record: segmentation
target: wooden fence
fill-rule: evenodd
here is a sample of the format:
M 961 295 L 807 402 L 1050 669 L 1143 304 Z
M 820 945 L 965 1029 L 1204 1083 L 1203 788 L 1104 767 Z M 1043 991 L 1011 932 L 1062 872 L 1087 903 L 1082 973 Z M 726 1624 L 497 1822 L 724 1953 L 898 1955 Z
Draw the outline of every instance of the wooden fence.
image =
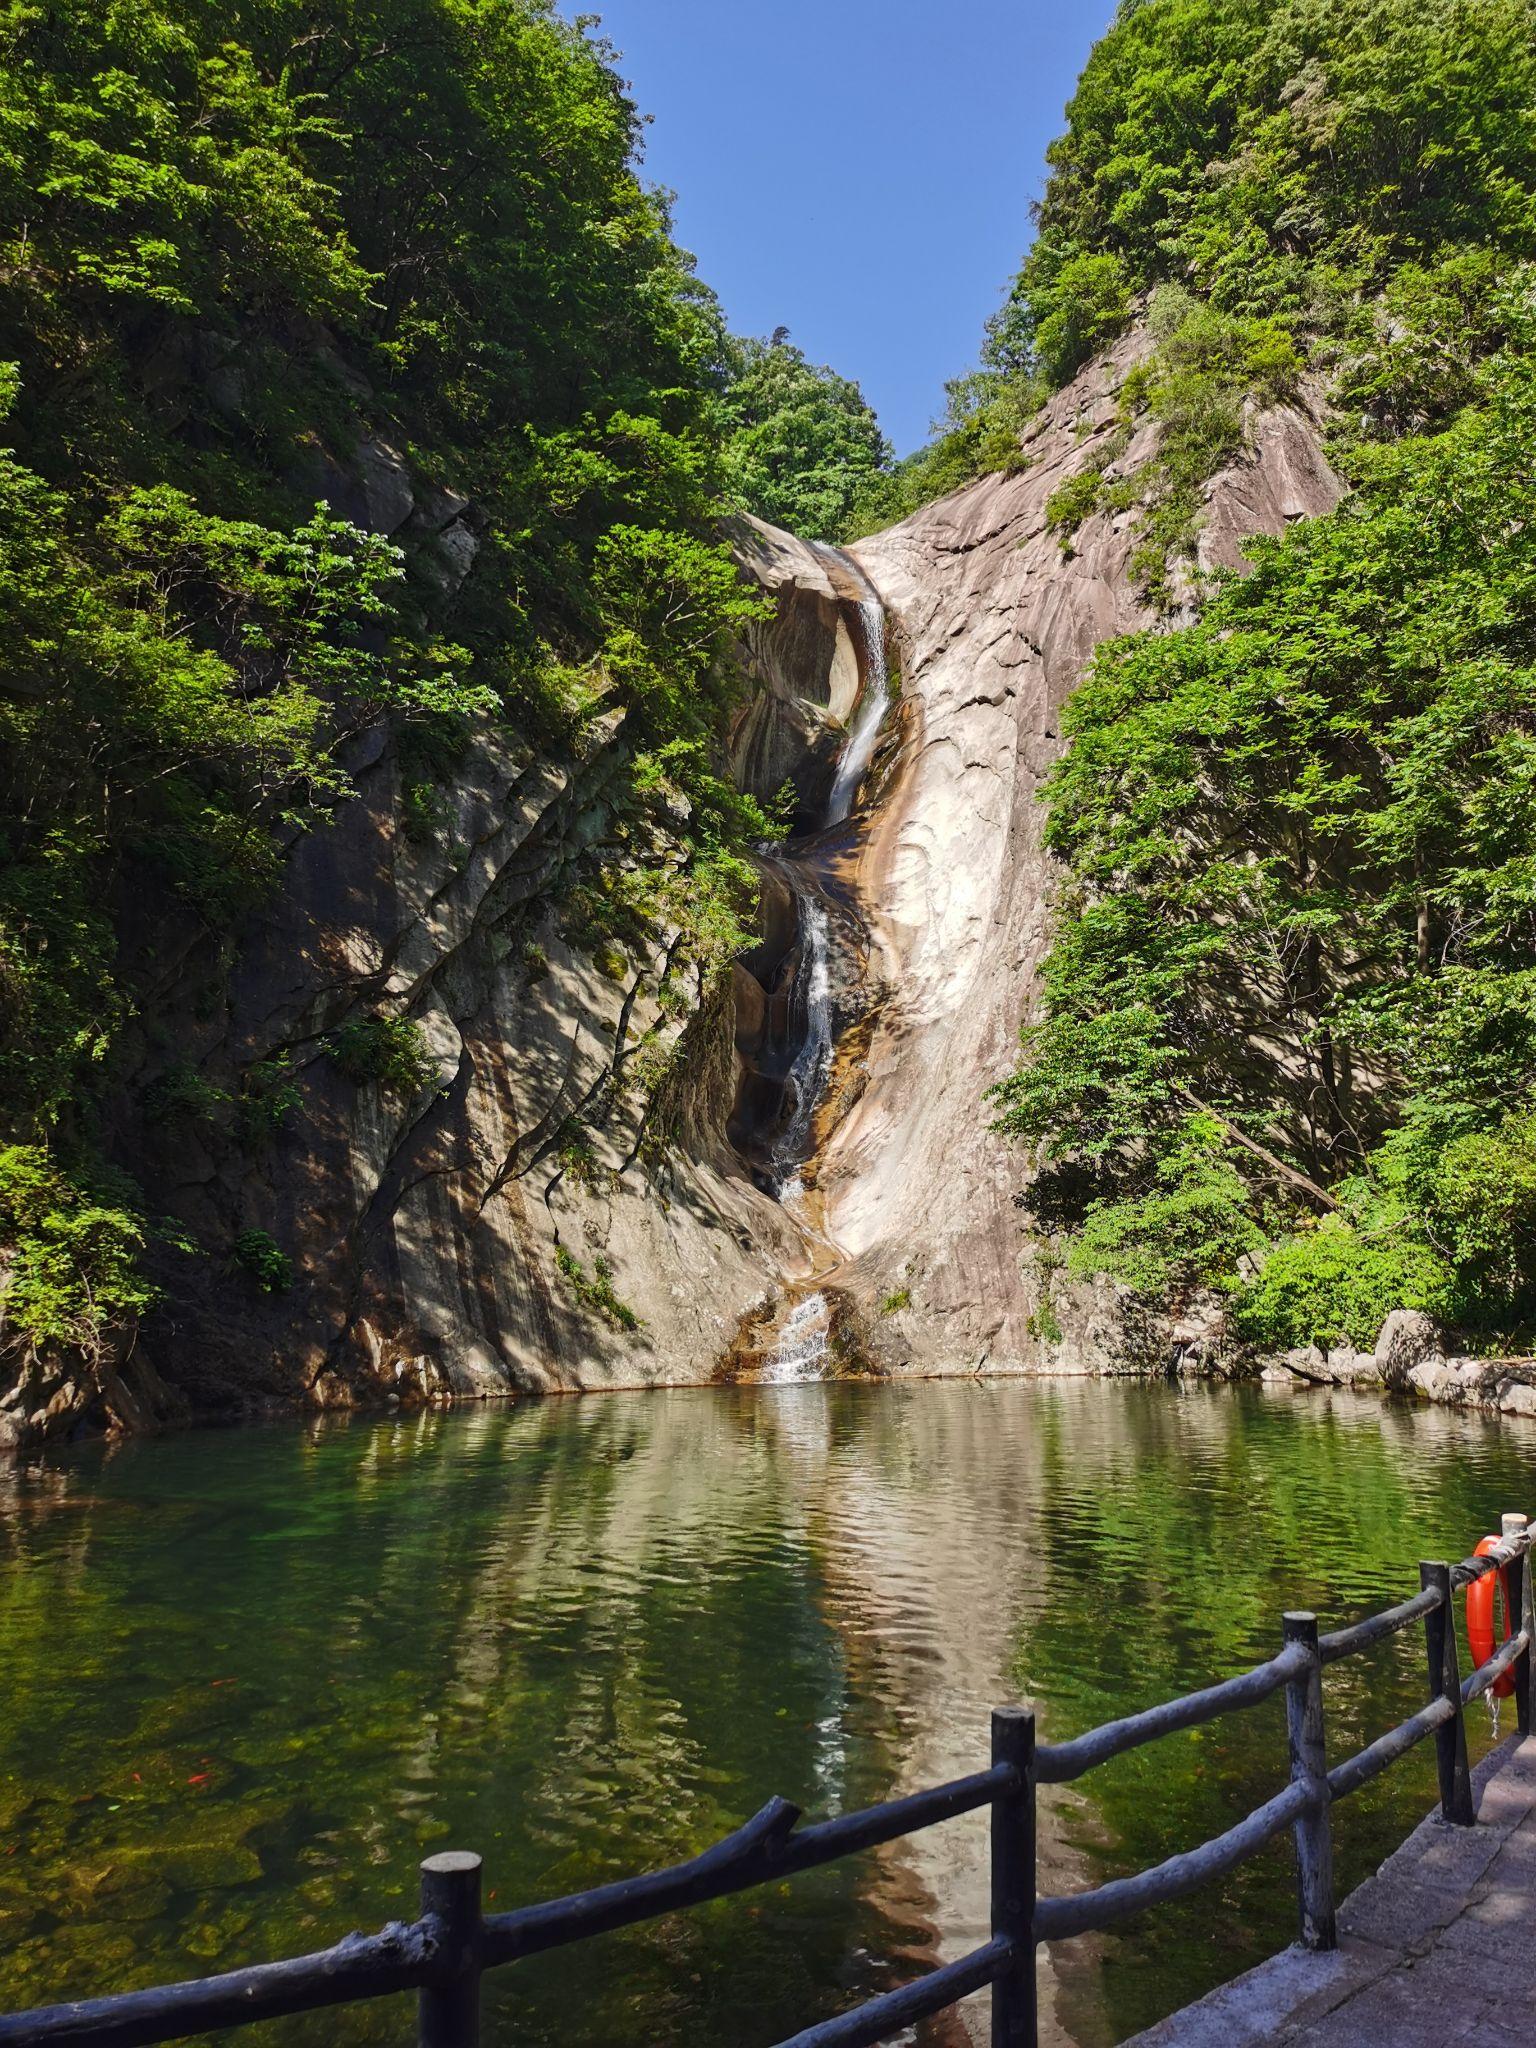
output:
M 476 2048 L 482 1974 L 526 1958 L 822 1866 L 985 1807 L 991 1814 L 991 1938 L 971 1954 L 805 2032 L 779 2048 L 858 2048 L 879 2043 L 990 1985 L 993 2048 L 1035 2048 L 1037 1946 L 1104 1928 L 1214 1881 L 1289 1827 L 1295 1837 L 1300 1941 L 1315 1951 L 1336 1947 L 1330 1810 L 1431 1734 L 1435 1735 L 1442 1816 L 1456 1826 L 1474 1822 L 1463 1714 L 1465 1707 L 1513 1669 L 1519 1732 L 1531 1732 L 1532 1536 L 1525 1517 L 1511 1515 L 1497 1550 L 1457 1565 L 1422 1563 L 1418 1594 L 1349 1628 L 1321 1635 L 1312 1613 L 1287 1613 L 1278 1654 L 1234 1678 L 1060 1743 L 1037 1746 L 1033 1713 L 1010 1707 L 993 1713 L 991 1765 L 970 1777 L 837 1819 L 801 1827 L 799 1809 L 775 1798 L 740 1829 L 690 1862 L 553 1901 L 489 1916 L 481 1908 L 481 1858 L 464 1852 L 433 1856 L 421 1866 L 420 1917 L 310 1955 L 169 1986 L 0 2016 L 2 2048 L 39 2048 L 62 2043 L 121 2048 L 183 2039 L 213 2030 L 411 1991 L 418 1993 L 418 2048 Z M 1074 1781 L 1115 1756 L 1260 1702 L 1286 1689 L 1289 1771 L 1285 1788 L 1218 1837 L 1140 1873 L 1073 1896 L 1039 1897 L 1035 1877 L 1037 1787 Z M 1344 1762 L 1327 1766 L 1322 1672 L 1419 1620 L 1425 1627 L 1429 1700 L 1424 1708 Z M 1509 1608 L 1521 1624 L 1466 1681 L 1460 1680 L 1452 1600 L 1456 1591 L 1500 1567 L 1506 1572 Z

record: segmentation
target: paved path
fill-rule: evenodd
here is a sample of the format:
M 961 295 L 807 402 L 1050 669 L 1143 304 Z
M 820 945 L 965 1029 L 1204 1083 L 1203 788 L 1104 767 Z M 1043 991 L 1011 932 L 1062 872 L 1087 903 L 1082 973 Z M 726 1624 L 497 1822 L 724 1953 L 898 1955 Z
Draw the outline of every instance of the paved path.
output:
M 1428 1818 L 1339 1911 L 1340 1948 L 1328 1957 L 1292 1948 L 1127 2043 L 1128 2048 L 1396 2048 L 1536 2048 L 1536 1739 L 1516 1739 L 1486 1759 L 1474 1779 L 1480 1794 L 1477 1827 L 1462 1830 Z

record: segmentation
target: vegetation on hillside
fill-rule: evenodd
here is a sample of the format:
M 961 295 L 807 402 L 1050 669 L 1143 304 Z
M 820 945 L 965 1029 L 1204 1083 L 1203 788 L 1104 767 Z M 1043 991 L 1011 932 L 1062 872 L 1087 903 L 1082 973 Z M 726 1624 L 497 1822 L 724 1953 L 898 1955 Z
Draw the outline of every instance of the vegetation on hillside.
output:
M 1163 348 L 1146 378 L 1182 386 L 1181 414 L 1231 417 L 1245 395 L 1273 396 L 1275 362 L 1309 363 L 1326 378 L 1368 359 L 1372 370 L 1350 380 L 1349 398 L 1371 429 L 1399 429 L 1455 396 L 1464 379 L 1465 347 L 1489 319 L 1500 269 L 1536 253 L 1536 37 L 1526 0 L 1128 0 L 1084 67 L 1062 136 L 1048 152 L 1050 175 L 1029 254 L 984 340 L 980 370 L 951 386 L 950 415 L 938 440 L 871 493 L 860 522 L 866 530 L 978 475 L 1016 463 L 1019 423 L 1120 333 L 1161 286 L 1198 303 L 1207 341 L 1229 326 L 1218 375 Z M 1189 546 L 1191 447 L 1187 441 L 1172 479 L 1158 471 L 1142 481 L 1151 506 L 1139 570 L 1156 597 L 1169 560 Z M 1410 376 L 1387 309 L 1395 294 L 1437 291 L 1469 325 L 1416 334 Z M 1230 431 L 1202 436 L 1205 474 L 1234 447 Z M 1127 400 L 1133 412 L 1152 395 L 1147 380 Z
M 1481 1343 L 1509 1341 L 1536 1326 L 1536 1030 L 1530 781 L 1536 743 L 1536 558 L 1518 508 L 1531 497 L 1536 411 L 1536 123 L 1536 40 L 1527 0 L 1351 0 L 1323 9 L 1306 0 L 1144 0 L 1126 8 L 1086 66 L 1041 212 L 1039 238 L 987 346 L 1001 384 L 1068 375 L 1149 291 L 1157 351 L 1121 397 L 1164 422 L 1163 474 L 1144 527 L 1143 575 L 1190 542 L 1196 478 L 1236 444 L 1246 389 L 1283 390 L 1307 360 L 1334 404 L 1334 460 L 1357 490 L 1336 514 L 1252 547 L 1253 573 L 1222 588 L 1197 626 L 1104 646 L 1065 714 L 1071 749 L 1047 786 L 1048 838 L 1065 867 L 1040 1019 L 1026 1030 L 1021 1070 L 997 1091 L 1000 1126 L 1030 1141 L 1040 1171 L 1029 1201 L 1074 1275 L 1109 1274 L 1162 1306 L 1214 1290 L 1238 1333 L 1265 1346 L 1369 1341 L 1391 1307 L 1430 1307 Z M 1117 487 L 1102 477 L 1075 479 L 1055 514 L 1065 537 Z
M 825 367 L 812 365 L 781 331 L 770 341 L 745 340 L 730 344 L 721 414 L 725 439 L 724 468 L 728 486 L 748 510 L 807 539 L 833 541 L 843 538 L 859 504 L 887 472 L 893 457 L 875 415 L 856 384 Z
M 379 718 L 413 734 L 405 829 L 433 834 L 433 777 L 456 758 L 469 719 L 496 717 L 544 751 L 578 753 L 594 720 L 621 718 L 624 771 L 609 787 L 631 918 L 646 873 L 712 968 L 728 955 L 753 885 L 740 851 L 765 820 L 714 773 L 714 750 L 731 687 L 719 650 L 756 607 L 717 534 L 727 490 L 718 407 L 731 371 L 718 312 L 671 241 L 664 204 L 635 175 L 637 119 L 597 41 L 538 0 L 151 0 L 132 8 L 66 0 L 0 21 L 0 357 L 9 452 L 0 457 L 0 1265 L 4 1334 L 86 1341 L 145 1305 L 134 1254 L 154 1227 L 129 1183 L 102 1168 L 102 1117 L 124 1028 L 141 1000 L 119 950 L 123 908 L 162 904 L 193 926 L 209 963 L 228 962 L 294 835 L 322 825 L 349 790 L 342 743 Z M 379 475 L 473 508 L 474 569 L 463 581 L 423 520 L 386 539 L 363 499 Z M 647 849 L 679 831 L 687 881 Z
M 1337 513 L 1252 545 L 1253 573 L 1227 585 L 1196 626 L 1107 644 L 1065 712 L 1070 749 L 1050 779 L 1048 841 L 1066 867 L 1041 1019 L 1026 1030 L 1024 1067 L 998 1091 L 1001 1124 L 1034 1144 L 1042 1171 L 1029 1197 L 1038 1219 L 1068 1235 L 1070 1271 L 1110 1273 L 1162 1303 L 1214 1288 L 1230 1296 L 1236 1328 L 1265 1345 L 1370 1340 L 1388 1308 L 1426 1306 L 1491 1341 L 1536 1321 L 1536 542 L 1518 509 L 1536 493 L 1536 292 L 1522 280 L 1507 310 L 1511 344 L 1474 375 L 1472 400 L 1449 425 L 1360 453 L 1357 492 Z

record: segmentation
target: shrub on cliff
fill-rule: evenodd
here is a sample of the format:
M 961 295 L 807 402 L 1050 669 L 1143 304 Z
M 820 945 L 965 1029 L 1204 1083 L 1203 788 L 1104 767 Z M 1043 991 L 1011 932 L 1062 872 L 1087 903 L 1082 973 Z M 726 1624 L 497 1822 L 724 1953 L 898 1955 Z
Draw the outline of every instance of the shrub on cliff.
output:
M 1409 1240 L 1371 1241 L 1339 1218 L 1324 1218 L 1317 1226 L 1285 1239 L 1271 1252 L 1257 1278 L 1237 1289 L 1230 1315 L 1235 1332 L 1260 1349 L 1273 1352 L 1315 1345 L 1324 1350 L 1344 1346 L 1370 1351 L 1387 1316 L 1396 1309 L 1437 1310 L 1445 1304 L 1447 1270 L 1429 1246 Z
M 99 1170 L 70 1174 L 38 1146 L 0 1146 L 0 1351 L 17 1342 L 62 1345 L 94 1358 L 102 1344 L 129 1327 L 156 1299 L 138 1264 L 149 1233 L 128 1183 Z
M 0 459 L 0 1139 L 73 1161 L 99 1144 L 123 1029 L 143 998 L 118 949 L 122 913 L 175 905 L 187 960 L 216 981 L 296 835 L 322 826 L 349 790 L 344 744 L 369 719 L 424 727 L 407 786 L 417 839 L 438 830 L 431 780 L 470 718 L 498 717 L 534 750 L 579 760 L 596 730 L 624 733 L 606 793 L 626 851 L 660 832 L 705 879 L 677 896 L 699 952 L 714 954 L 731 863 L 762 817 L 721 791 L 713 752 L 728 708 L 730 634 L 759 609 L 719 540 L 725 335 L 716 308 L 671 240 L 665 204 L 635 172 L 639 122 L 600 39 L 543 0 L 373 0 L 317 8 L 304 0 L 153 0 L 131 9 L 63 0 L 0 21 L 0 362 L 14 448 Z M 457 507 L 471 514 L 450 576 L 437 532 Z M 13 1279 L 8 1314 L 35 1298 Z
M 999 1092 L 1000 1125 L 1029 1140 L 1045 1173 L 1032 1198 L 1052 1227 L 1074 1231 L 1077 1270 L 1121 1271 L 1137 1227 L 1143 1286 L 1170 1299 L 1182 1285 L 1179 1245 L 1213 1169 L 1189 1150 L 1192 1115 L 1217 1119 L 1222 1177 L 1252 1229 L 1275 1248 L 1243 1311 L 1253 1332 L 1339 1329 L 1361 1342 L 1372 1314 L 1428 1295 L 1475 1333 L 1512 1335 L 1536 1320 L 1536 891 L 1536 665 L 1536 534 L 1517 511 L 1536 495 L 1536 316 L 1523 278 L 1501 309 L 1511 344 L 1470 378 L 1475 400 L 1446 428 L 1357 451 L 1358 491 L 1333 514 L 1251 546 L 1252 574 L 1227 583 L 1200 622 L 1180 632 L 1138 635 L 1104 645 L 1063 716 L 1069 750 L 1047 783 L 1047 841 L 1067 870 L 1043 976 L 1044 1016 L 1026 1032 L 1023 1066 Z M 1235 1260 L 1225 1253 L 1200 1278 L 1236 1285 Z
M 356 1085 L 375 1083 L 408 1099 L 416 1097 L 437 1075 L 438 1070 L 419 1024 L 406 1017 L 382 1015 L 352 1020 L 333 1032 L 326 1047 L 341 1073 Z

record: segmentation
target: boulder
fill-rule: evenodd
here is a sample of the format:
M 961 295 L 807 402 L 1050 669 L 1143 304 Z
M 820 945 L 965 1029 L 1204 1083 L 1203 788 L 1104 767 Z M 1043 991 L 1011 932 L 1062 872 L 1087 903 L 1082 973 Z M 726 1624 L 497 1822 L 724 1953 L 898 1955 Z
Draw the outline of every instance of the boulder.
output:
M 1293 1376 L 1317 1384 L 1333 1384 L 1333 1377 L 1327 1357 L 1319 1347 L 1313 1346 L 1294 1349 L 1284 1353 L 1284 1365 Z
M 1329 1350 L 1327 1358 L 1328 1371 L 1336 1384 L 1353 1386 L 1380 1384 L 1381 1372 L 1374 1352 L 1361 1352 L 1346 1346 Z
M 1223 1377 L 1229 1370 L 1225 1305 L 1215 1296 L 1203 1296 L 1188 1304 L 1184 1312 L 1173 1324 L 1169 1333 L 1169 1369 L 1178 1374 L 1197 1377 Z
M 449 594 L 455 594 L 469 574 L 480 548 L 480 540 L 461 520 L 446 529 L 438 536 Z
M 1460 1397 L 1462 1391 L 1455 1373 L 1444 1358 L 1434 1355 L 1411 1367 L 1406 1372 L 1404 1384 L 1430 1401 L 1439 1402 Z
M 1496 1378 L 1485 1359 L 1470 1357 L 1458 1357 L 1447 1360 L 1454 1390 L 1452 1398 L 1474 1403 L 1493 1400 L 1496 1391 Z
M 415 525 L 433 533 L 441 533 L 464 518 L 471 508 L 472 500 L 465 494 L 446 486 L 428 484 L 418 488 L 415 512 Z
M 1374 1355 L 1382 1381 L 1389 1387 L 1400 1388 L 1407 1385 L 1413 1369 L 1432 1359 L 1442 1359 L 1443 1348 L 1439 1330 L 1433 1319 L 1421 1311 L 1397 1310 L 1389 1314 L 1377 1338 Z
M 372 436 L 360 442 L 353 460 L 366 502 L 368 526 L 376 533 L 392 534 L 405 524 L 415 509 L 415 499 L 403 456 L 395 448 L 378 436 Z

